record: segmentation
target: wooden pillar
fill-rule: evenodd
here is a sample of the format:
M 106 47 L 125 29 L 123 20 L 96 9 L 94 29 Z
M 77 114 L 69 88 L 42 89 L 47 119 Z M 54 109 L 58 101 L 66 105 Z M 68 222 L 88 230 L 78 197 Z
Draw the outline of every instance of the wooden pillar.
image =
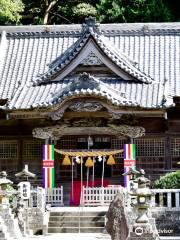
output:
M 17 169 L 19 173 L 20 170 L 21 172 L 24 166 L 23 157 L 23 142 L 22 138 L 19 138 L 18 143 L 18 164 Z
M 165 164 L 165 169 L 167 170 L 171 169 L 171 160 L 172 162 L 171 150 L 170 143 L 171 145 L 170 138 L 171 137 L 167 136 L 165 138 L 165 160 L 164 158 Z

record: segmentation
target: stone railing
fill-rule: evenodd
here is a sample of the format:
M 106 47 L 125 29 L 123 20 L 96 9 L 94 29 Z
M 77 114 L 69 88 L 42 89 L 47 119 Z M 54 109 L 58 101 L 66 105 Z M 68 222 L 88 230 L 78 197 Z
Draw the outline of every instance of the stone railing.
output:
M 115 185 L 110 185 L 112 186 L 104 187 L 93 187 L 95 188 L 88 187 L 84 187 L 83 185 L 83 190 L 81 196 L 81 204 L 85 206 L 104 206 L 108 205 L 113 201 L 121 186 Z M 151 206 L 157 208 L 171 208 L 175 209 L 176 208 L 180 209 L 180 189 L 152 189 L 153 194 L 151 201 Z M 44 195 L 44 196 L 40 197 L 43 192 L 39 193 L 39 197 L 38 194 L 38 188 L 34 189 L 32 189 L 32 192 L 31 197 L 29 201 L 29 206 L 32 207 L 37 207 L 37 195 L 39 200 L 38 206 L 43 205 L 43 201 L 45 198 L 44 204 L 46 205 L 48 204 L 52 206 L 63 206 L 63 188 L 62 186 L 59 188 L 49 189 L 45 190 Z M 127 196 L 127 192 L 124 188 L 124 190 L 126 197 L 126 205 L 130 207 L 131 201 Z
M 99 187 L 100 188 L 83 187 L 83 191 L 81 195 L 81 204 L 84 205 L 93 206 L 97 206 L 104 205 L 102 206 L 108 205 L 114 200 L 115 196 L 118 192 L 121 187 L 122 186 L 120 186 L 114 185 L 103 188 Z M 180 209 L 180 189 L 151 189 L 154 194 L 152 197 L 151 201 L 151 205 L 152 207 L 161 208 L 171 208 L 175 209 L 176 208 Z M 130 206 L 131 202 L 131 200 L 127 198 L 127 192 L 125 188 L 124 190 L 126 197 L 126 206 Z
M 111 186 L 105 187 L 93 187 L 95 188 L 89 187 L 84 187 L 83 185 L 83 188 L 81 196 L 81 205 L 88 206 L 100 206 L 98 205 L 106 206 L 106 205 L 108 206 L 114 199 L 116 195 L 119 191 L 121 187 L 122 186 L 112 185 Z
M 152 197 L 151 204 L 152 207 L 171 208 L 180 208 L 180 189 L 152 189 L 154 196 Z
M 29 207 L 42 207 L 43 209 L 43 205 L 48 205 L 46 204 L 53 206 L 63 206 L 63 186 L 59 187 L 61 188 L 45 189 L 45 190 L 41 188 L 32 188 L 31 191 L 31 196 L 29 202 Z

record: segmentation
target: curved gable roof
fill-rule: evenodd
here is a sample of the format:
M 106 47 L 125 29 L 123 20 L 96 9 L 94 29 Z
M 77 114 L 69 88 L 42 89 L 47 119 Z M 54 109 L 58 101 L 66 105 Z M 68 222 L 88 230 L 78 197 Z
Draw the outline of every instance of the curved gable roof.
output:
M 60 56 L 54 61 L 49 65 L 49 70 L 43 74 L 38 77 L 34 79 L 34 85 L 48 82 L 51 80 L 60 80 L 67 76 L 71 71 L 75 69 L 88 55 L 91 52 L 95 53 L 96 56 L 99 57 L 102 62 L 119 76 L 125 79 L 131 79 L 145 83 L 152 83 L 152 78 L 146 74 L 141 71 L 136 67 L 136 63 L 131 60 L 117 49 L 112 44 L 108 39 L 103 36 L 99 30 L 98 26 L 95 22 L 95 18 L 89 18 L 83 26 L 82 32 L 82 36 L 70 47 Z M 111 61 L 106 62 L 107 59 Z M 82 53 L 83 49 L 85 51 Z
M 136 23 L 134 24 L 102 24 L 98 27 L 85 24 L 82 30 L 80 25 L 27 26 L 0 26 L 1 43 L 0 44 L 0 99 L 8 99 L 8 103 L 1 107 L 9 109 L 30 109 L 31 107 L 51 106 L 51 100 L 57 90 L 61 91 L 66 85 L 73 81 L 78 76 L 71 75 L 59 81 L 51 81 L 44 79 L 45 83 L 33 87 L 31 84 L 38 76 L 43 76 L 49 69 L 53 69 L 60 60 L 59 56 L 66 56 L 65 51 L 73 50 L 75 45 L 82 37 L 84 32 L 88 32 L 89 36 L 85 45 L 78 50 L 79 52 L 75 57 L 76 59 L 90 43 L 94 49 L 98 48 L 100 53 L 108 59 L 110 63 L 115 65 L 110 58 L 111 54 L 104 54 L 100 47 L 100 43 L 104 44 L 108 47 L 107 50 L 117 55 L 120 51 L 120 56 L 126 64 L 126 66 L 134 67 L 147 76 L 149 76 L 153 83 L 147 84 L 139 80 L 135 81 L 128 81 L 135 78 L 134 76 L 127 81 L 123 81 L 121 77 L 108 75 L 108 76 L 93 74 L 95 78 L 103 82 L 108 86 L 117 90 L 117 89 L 133 102 L 138 103 L 138 106 L 146 108 L 159 108 L 172 106 L 173 96 L 180 96 L 180 56 L 179 52 L 180 46 L 180 23 Z M 134 59 L 137 63 L 137 65 L 132 61 L 129 59 Z M 66 62 L 68 69 L 71 65 Z M 116 65 L 116 69 L 121 68 Z

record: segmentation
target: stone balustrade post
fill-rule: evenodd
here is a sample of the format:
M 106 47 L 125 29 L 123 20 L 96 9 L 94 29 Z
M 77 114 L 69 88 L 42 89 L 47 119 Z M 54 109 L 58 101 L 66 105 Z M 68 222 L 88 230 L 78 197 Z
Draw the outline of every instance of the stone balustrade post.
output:
M 39 208 L 43 213 L 45 211 L 46 199 L 45 193 L 45 189 L 44 189 L 41 187 L 37 187 L 37 208 Z

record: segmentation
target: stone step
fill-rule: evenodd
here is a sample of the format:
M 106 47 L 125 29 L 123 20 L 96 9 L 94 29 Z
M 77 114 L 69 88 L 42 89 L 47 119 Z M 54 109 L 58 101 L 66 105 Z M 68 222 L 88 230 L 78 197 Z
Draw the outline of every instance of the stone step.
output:
M 48 233 L 78 233 L 79 231 L 79 226 L 80 228 L 80 232 L 87 233 L 101 233 L 104 231 L 105 223 L 105 212 L 78 212 L 80 211 L 74 212 L 56 212 L 52 211 L 54 212 L 50 212 L 50 214 L 48 226 Z
M 104 231 L 104 227 L 86 227 L 82 228 L 82 226 L 79 230 L 79 227 L 73 227 L 75 228 L 69 227 L 58 227 L 60 228 L 54 227 L 49 227 L 48 229 L 48 233 L 79 233 L 77 232 L 86 233 L 103 233 Z
M 51 216 L 64 216 L 68 217 L 69 215 L 69 217 L 74 216 L 78 216 L 79 218 L 79 214 L 81 216 L 87 216 L 85 217 L 90 216 L 96 217 L 99 216 L 97 217 L 104 216 L 105 216 L 106 212 L 52 212 L 51 210 L 50 215 Z
M 75 227 L 79 227 L 80 224 L 80 227 L 104 227 L 105 224 L 104 221 L 92 222 L 82 221 L 84 222 L 80 221 L 82 222 L 75 221 L 61 222 L 51 221 L 50 223 L 49 221 L 48 228 L 55 227 L 70 227 L 74 228 Z
M 93 222 L 92 221 L 94 222 L 99 221 L 104 221 L 104 217 L 102 216 L 50 216 L 49 218 L 49 222 L 54 221 L 59 222 L 66 221 L 64 222 L 73 221 L 79 221 L 80 219 L 81 223 L 83 221 Z

